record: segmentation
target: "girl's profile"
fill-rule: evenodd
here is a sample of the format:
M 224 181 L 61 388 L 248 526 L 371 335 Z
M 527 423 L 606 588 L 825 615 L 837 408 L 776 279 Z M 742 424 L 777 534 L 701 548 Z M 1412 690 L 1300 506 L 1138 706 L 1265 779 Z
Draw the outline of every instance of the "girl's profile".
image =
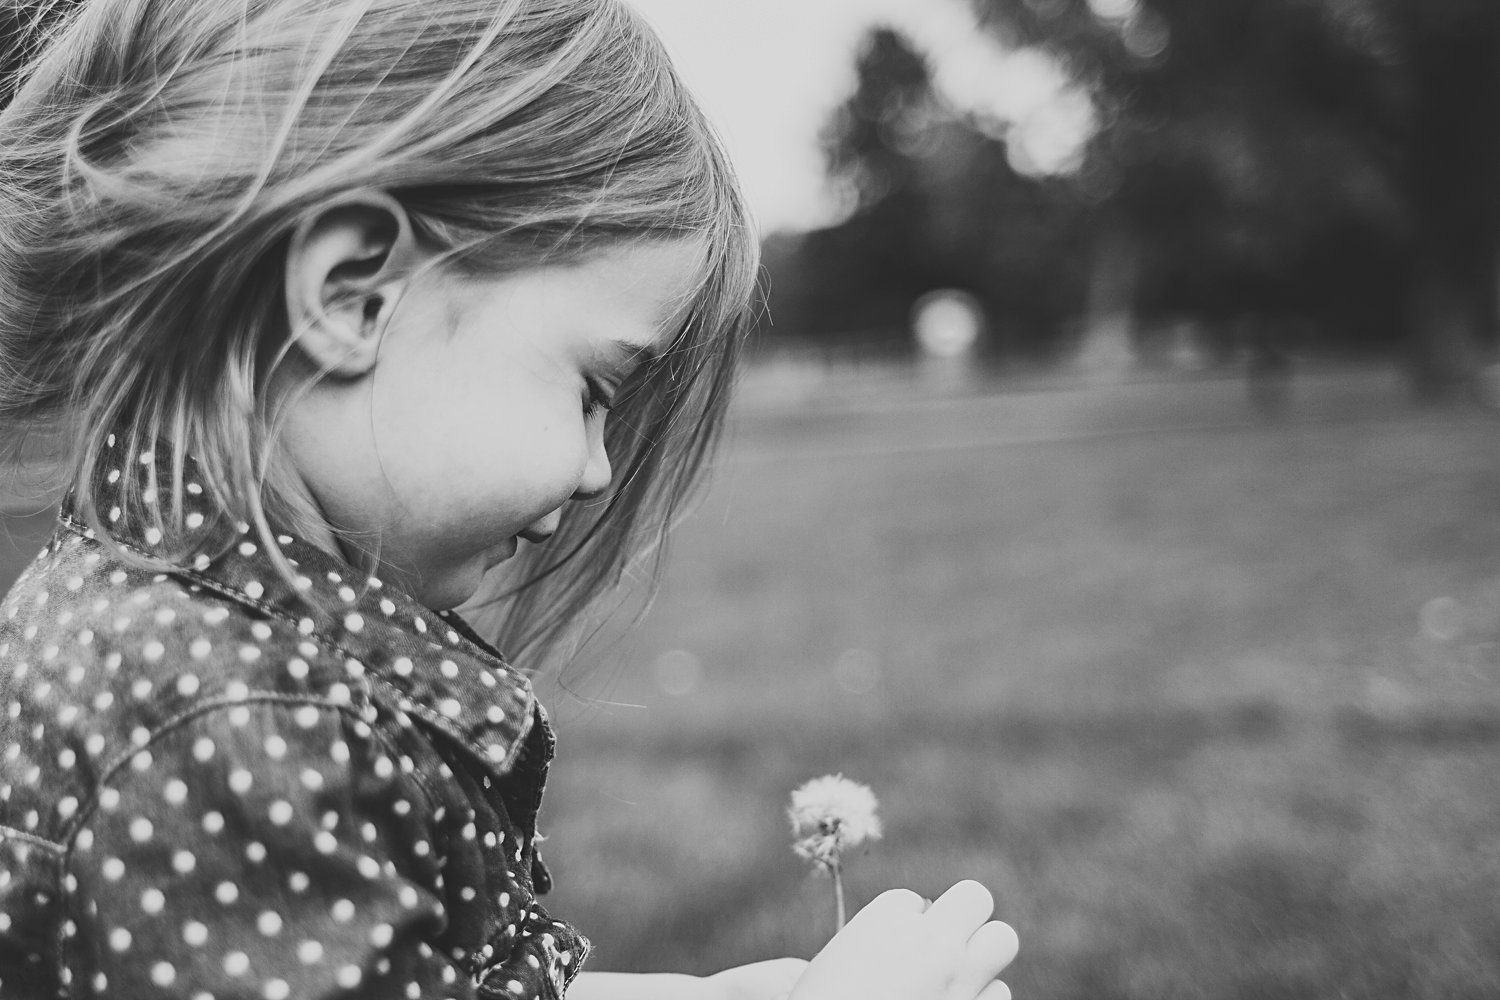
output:
M 627 997 L 1008 997 L 998 977 L 1016 948 L 984 888 L 962 882 L 932 903 L 900 889 L 877 898 L 813 960 L 774 959 L 707 977 L 610 975 L 589 970 L 586 934 L 542 903 L 552 878 L 537 850 L 536 819 L 555 741 L 526 673 L 560 655 L 630 568 L 651 559 L 717 441 L 757 271 L 755 238 L 728 159 L 647 25 L 616 0 L 24 0 L 10 3 L 0 136 L 0 421 L 57 439 L 70 483 L 55 534 L 0 607 L 0 995 L 8 998 Z M 455 609 L 492 603 L 499 637 L 481 637 Z

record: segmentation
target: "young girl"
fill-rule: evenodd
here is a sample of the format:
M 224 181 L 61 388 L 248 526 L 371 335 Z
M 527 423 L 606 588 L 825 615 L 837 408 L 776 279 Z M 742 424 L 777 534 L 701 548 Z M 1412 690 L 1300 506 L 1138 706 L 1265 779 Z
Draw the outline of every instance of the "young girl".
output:
M 766 962 L 703 978 L 582 973 L 588 941 L 537 903 L 551 880 L 536 851 L 535 819 L 554 740 L 527 679 L 451 610 L 498 588 L 505 643 L 521 661 L 541 659 L 663 534 L 717 437 L 757 255 L 727 162 L 648 29 L 616 0 L 8 0 L 0 136 L 0 420 L 62 434 L 75 472 L 55 535 L 0 608 L 0 996 L 142 998 L 501 997 L 1000 998 L 1015 939 L 980 886 L 962 882 L 930 905 L 906 890 L 879 896 L 815 960 Z

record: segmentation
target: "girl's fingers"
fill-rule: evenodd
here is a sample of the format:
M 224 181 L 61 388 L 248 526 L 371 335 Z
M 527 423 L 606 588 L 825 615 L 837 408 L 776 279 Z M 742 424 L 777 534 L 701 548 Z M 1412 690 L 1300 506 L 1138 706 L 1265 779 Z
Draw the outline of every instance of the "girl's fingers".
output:
M 990 921 L 981 926 L 970 939 L 967 948 L 967 955 L 976 967 L 991 970 L 982 978 L 989 979 L 994 978 L 1013 961 L 1017 954 L 1019 946 L 1017 934 L 1008 924 L 1000 921 Z
M 978 928 L 987 921 L 993 912 L 994 902 L 990 892 L 978 882 L 967 880 L 956 884 L 935 901 L 926 910 L 925 919 L 939 925 L 943 933 L 953 935 L 960 942 L 968 941 Z
M 881 893 L 862 908 L 850 921 L 851 926 L 857 922 L 864 922 L 884 914 L 899 914 L 903 913 L 920 914 L 928 907 L 926 900 L 913 891 L 905 889 L 892 889 Z
M 1011 962 L 1018 952 L 1018 940 L 1015 932 L 1009 925 L 999 921 L 990 921 L 980 927 L 968 941 L 965 948 L 963 970 L 955 981 L 955 995 L 965 997 L 980 996 Z
M 976 995 L 975 1000 L 1012 1000 L 1012 994 L 1008 986 L 1002 981 L 994 980 Z

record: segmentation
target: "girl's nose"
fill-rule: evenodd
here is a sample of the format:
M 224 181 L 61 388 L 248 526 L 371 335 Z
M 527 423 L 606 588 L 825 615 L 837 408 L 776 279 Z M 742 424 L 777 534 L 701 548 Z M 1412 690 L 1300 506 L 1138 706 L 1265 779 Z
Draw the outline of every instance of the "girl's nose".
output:
M 593 429 L 590 434 L 590 448 L 589 455 L 577 488 L 573 495 L 573 499 L 582 500 L 593 499 L 605 493 L 612 483 L 612 467 L 604 444 L 602 429 Z

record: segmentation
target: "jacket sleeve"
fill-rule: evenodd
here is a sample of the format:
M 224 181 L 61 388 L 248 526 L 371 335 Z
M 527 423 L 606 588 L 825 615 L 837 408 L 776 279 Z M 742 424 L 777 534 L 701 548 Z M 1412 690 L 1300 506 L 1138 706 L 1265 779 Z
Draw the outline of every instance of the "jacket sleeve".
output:
M 64 931 L 64 965 L 74 995 L 274 1000 L 333 998 L 463 998 L 477 995 L 473 980 L 447 955 L 443 879 L 433 830 L 442 817 L 416 776 L 373 727 L 343 707 L 267 700 L 211 709 L 174 724 L 102 778 L 95 806 L 80 821 L 65 880 L 70 920 Z

